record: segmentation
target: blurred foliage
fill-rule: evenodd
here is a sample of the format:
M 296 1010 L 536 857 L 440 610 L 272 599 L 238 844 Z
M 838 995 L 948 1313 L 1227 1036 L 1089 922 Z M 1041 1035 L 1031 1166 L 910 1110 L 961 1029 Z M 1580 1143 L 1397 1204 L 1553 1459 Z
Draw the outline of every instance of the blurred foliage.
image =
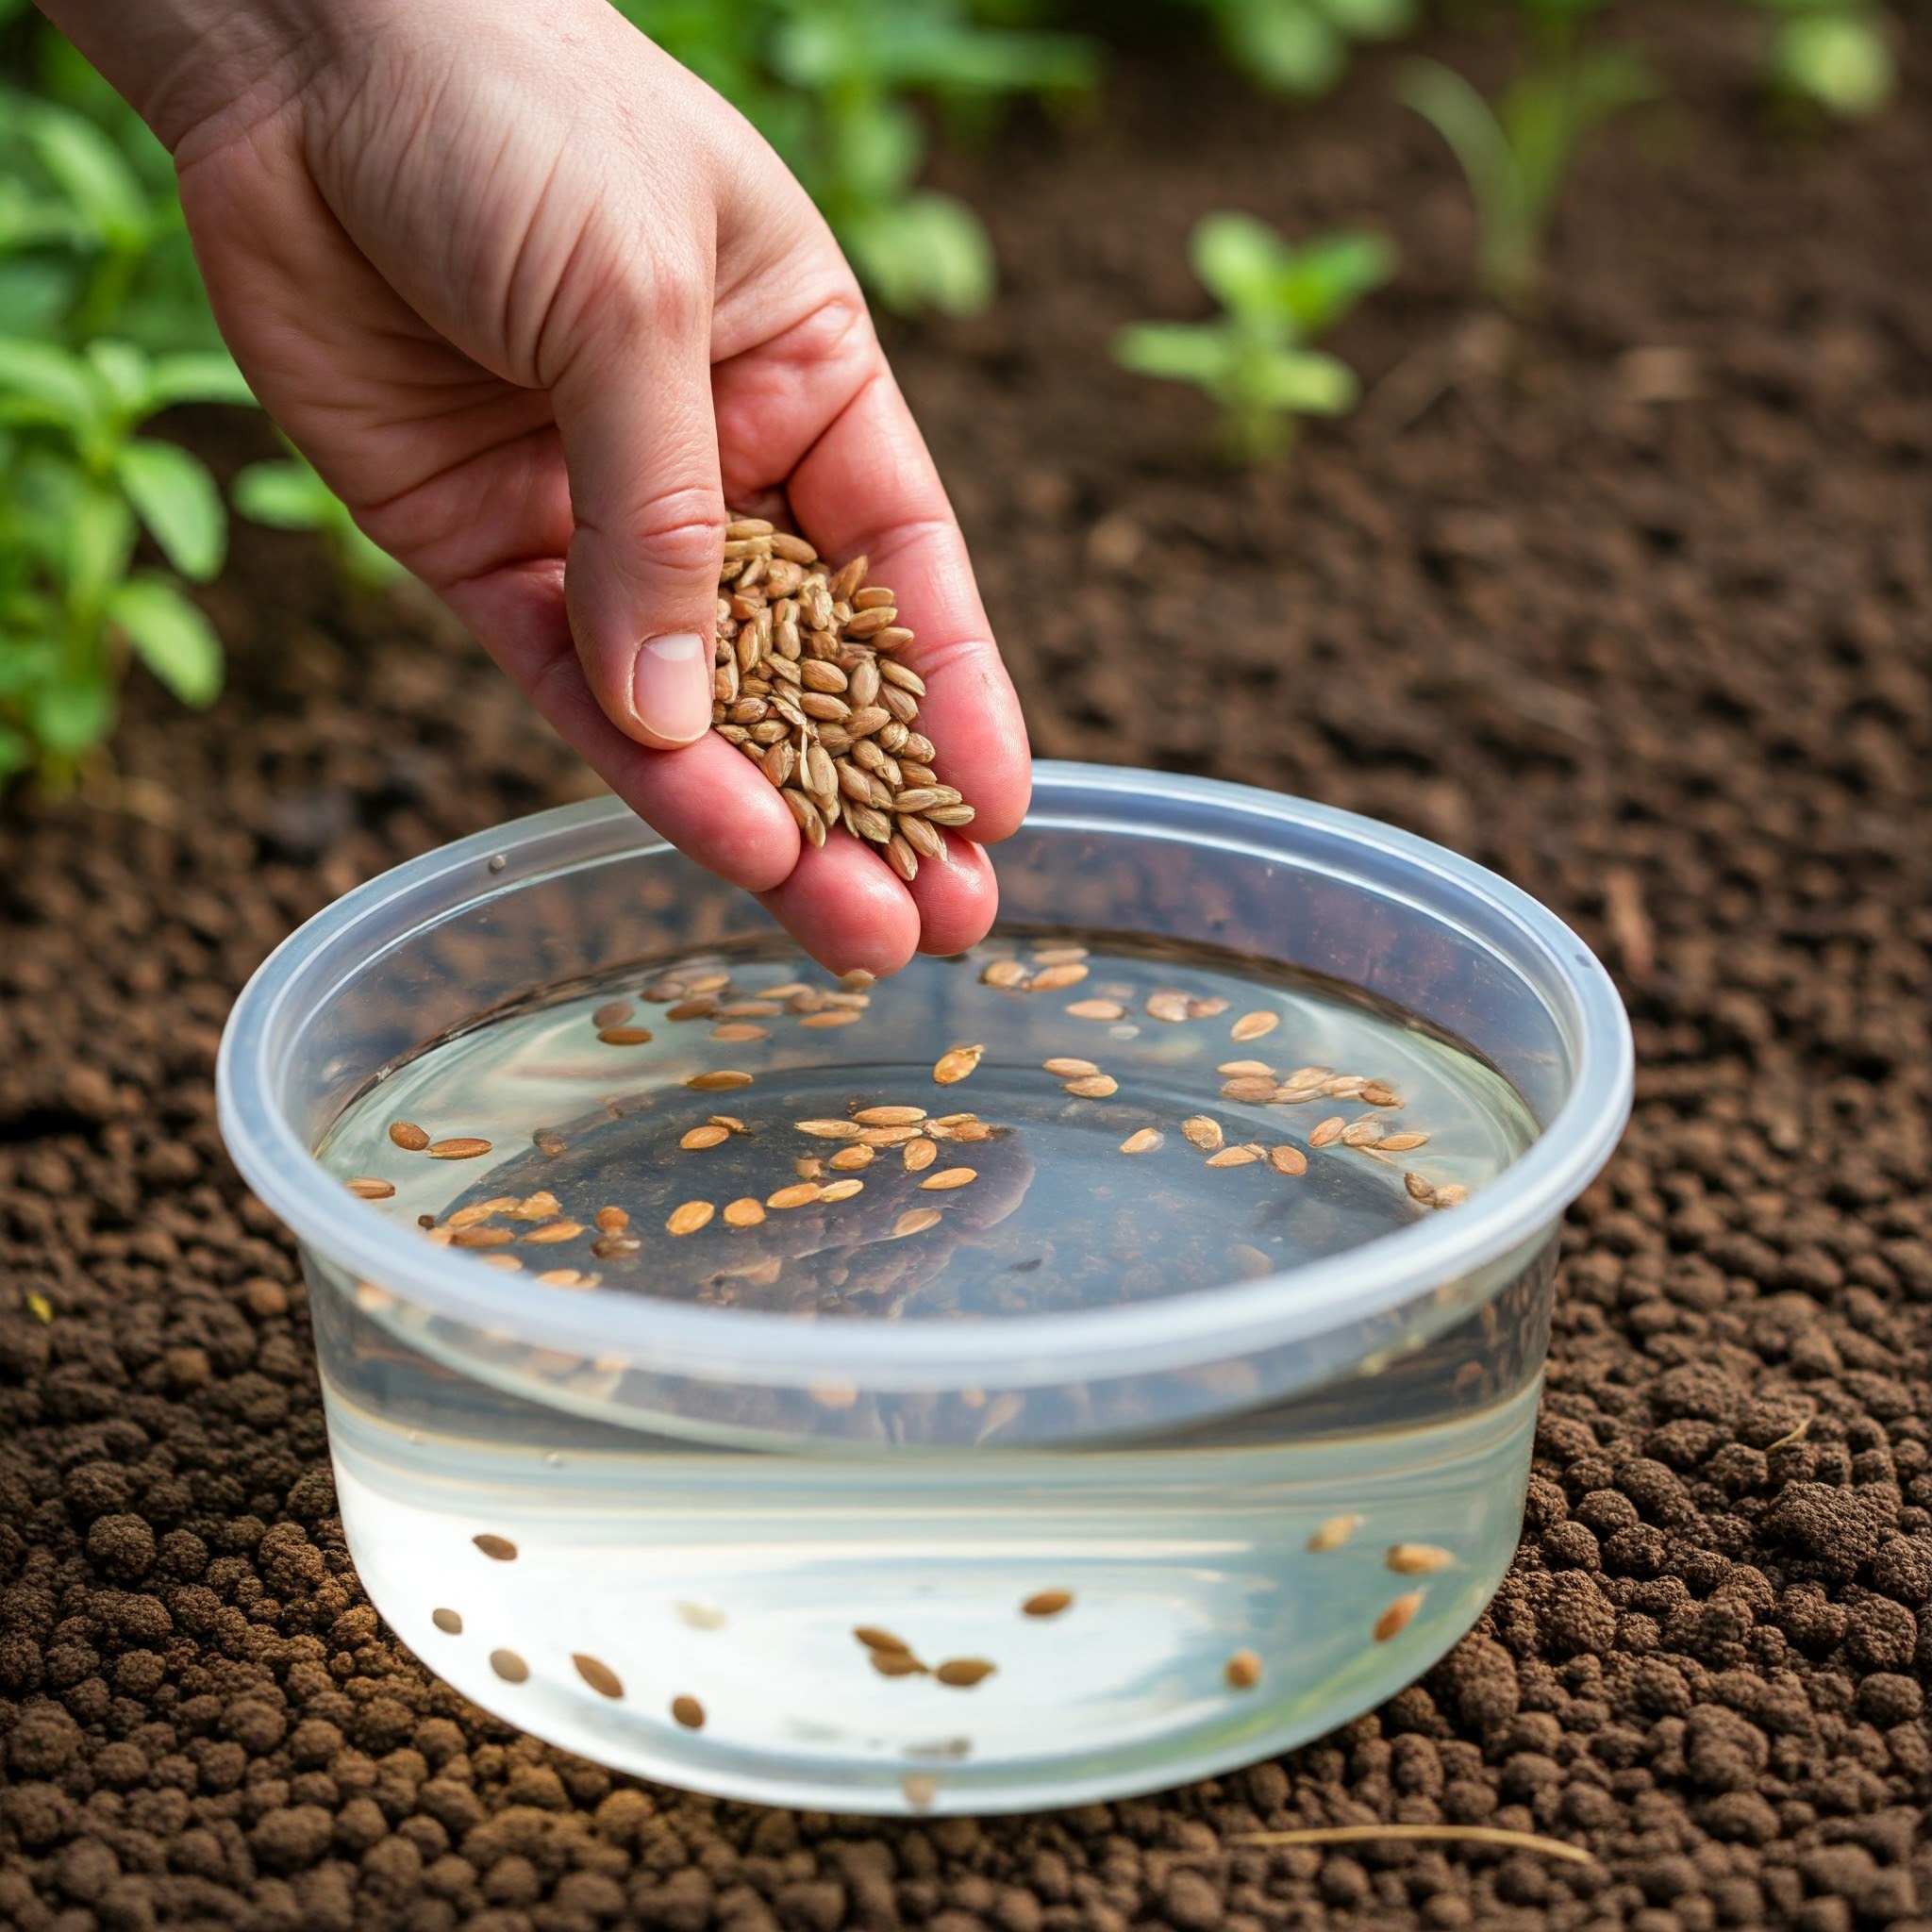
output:
M 1783 95 L 1810 104 L 1840 119 L 1866 118 L 1882 110 L 1893 98 L 1898 79 L 1886 8 L 1876 0 L 1755 0 L 1775 19 L 1765 54 L 1766 73 L 1773 86 Z
M 1354 42 L 1391 40 L 1414 26 L 1417 9 L 1412 0 L 1183 0 L 1211 15 L 1220 44 L 1236 69 L 1263 89 L 1300 97 L 1315 97 L 1329 92 L 1344 75 Z
M 246 519 L 269 527 L 310 532 L 320 537 L 343 580 L 356 590 L 375 591 L 396 581 L 405 574 L 401 565 L 362 532 L 349 510 L 304 457 L 285 440 L 286 457 L 247 465 L 233 479 L 230 488 L 235 508 Z

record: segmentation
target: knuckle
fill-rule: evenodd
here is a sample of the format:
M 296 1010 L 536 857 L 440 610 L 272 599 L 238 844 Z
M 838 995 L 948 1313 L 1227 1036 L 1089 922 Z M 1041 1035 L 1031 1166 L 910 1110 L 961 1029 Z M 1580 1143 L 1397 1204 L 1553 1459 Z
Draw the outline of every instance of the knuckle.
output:
M 654 565 L 684 574 L 710 573 L 714 578 L 720 563 L 724 535 L 723 505 L 715 488 L 687 483 L 647 494 L 636 509 L 630 535 L 648 555 Z

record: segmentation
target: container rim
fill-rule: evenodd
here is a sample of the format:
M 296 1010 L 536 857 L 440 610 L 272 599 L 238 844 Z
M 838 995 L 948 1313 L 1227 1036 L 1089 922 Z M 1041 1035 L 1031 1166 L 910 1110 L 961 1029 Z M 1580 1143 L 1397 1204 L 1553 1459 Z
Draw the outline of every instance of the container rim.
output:
M 586 1296 L 479 1267 L 372 1214 L 344 1213 L 342 1194 L 277 1108 L 272 1049 L 285 1027 L 326 1004 L 341 982 L 339 957 L 358 929 L 407 900 L 410 931 L 549 875 L 669 846 L 610 795 L 529 816 L 441 847 L 367 881 L 301 925 L 258 968 L 237 999 L 222 1039 L 216 1074 L 220 1124 L 235 1164 L 260 1199 L 319 1257 L 437 1314 L 507 1332 L 525 1344 L 625 1358 L 664 1374 L 794 1388 L 841 1381 L 871 1389 L 1024 1388 L 1068 1379 L 1158 1373 L 1246 1356 L 1354 1324 L 1496 1261 L 1552 1226 L 1608 1158 L 1630 1114 L 1634 1054 L 1627 1017 L 1606 970 L 1570 928 L 1527 894 L 1460 855 L 1357 814 L 1232 783 L 1115 767 L 1041 760 L 1027 825 L 1039 829 L 1117 829 L 1108 808 L 1172 800 L 1213 814 L 1212 828 L 1189 827 L 1187 839 L 1287 861 L 1280 835 L 1298 833 L 1388 862 L 1415 888 L 1430 882 L 1429 915 L 1457 925 L 1443 887 L 1490 930 L 1458 929 L 1521 979 L 1536 978 L 1575 1060 L 1571 1091 L 1526 1153 L 1466 1204 L 1341 1254 L 1278 1274 L 1142 1303 L 974 1323 L 827 1324 L 631 1296 Z M 1374 889 L 1402 897 L 1403 876 Z

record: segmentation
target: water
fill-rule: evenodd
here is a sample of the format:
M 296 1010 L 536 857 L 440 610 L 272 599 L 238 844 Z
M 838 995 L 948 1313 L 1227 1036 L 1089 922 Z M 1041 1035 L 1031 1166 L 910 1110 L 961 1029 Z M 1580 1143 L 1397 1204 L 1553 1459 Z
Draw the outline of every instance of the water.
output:
M 1275 1357 L 1095 1385 L 1074 1363 L 1058 1388 L 896 1396 L 845 1388 L 690 1390 L 615 1361 L 545 1357 L 342 1281 L 319 1282 L 318 1323 L 341 1507 L 365 1585 L 398 1632 L 460 1690 L 520 1724 L 603 1761 L 724 1794 L 850 1810 L 995 1809 L 1141 1789 L 1263 1756 L 1343 1720 L 1421 1673 L 1478 1614 L 1514 1549 L 1547 1320 L 1548 1251 L 1352 1345 L 1357 1372 L 1304 1389 Z M 597 1296 L 657 1296 L 776 1311 L 816 1322 L 983 1322 L 1193 1291 L 1357 1248 L 1491 1180 L 1536 1135 L 1514 1091 L 1469 1050 L 1346 990 L 1226 957 L 1060 935 L 915 967 L 873 990 L 854 1024 L 804 1025 L 850 992 L 777 944 L 679 964 L 685 986 L 730 974 L 697 1001 L 778 1010 L 671 1020 L 636 969 L 508 1007 L 391 1069 L 341 1115 L 319 1152 L 331 1172 L 395 1185 L 365 1207 L 441 1240 L 458 1209 L 544 1193 L 529 1219 L 473 1218 L 521 1238 L 475 1255 Z M 792 1124 L 895 1105 L 977 1117 L 912 1173 L 899 1144 L 877 1147 L 854 1194 L 673 1238 L 663 1224 L 681 1203 L 761 1201 L 851 1143 L 802 1135 Z M 1220 1098 L 1225 1062 L 1383 1084 L 1277 1105 Z M 977 1658 L 996 1667 L 972 1687 L 879 1672 L 855 1626 L 887 1630 L 927 1667 Z M 1078 983 L 1031 991 L 985 983 L 991 963 L 1084 945 Z M 1210 1167 L 1180 1125 L 1197 1115 L 1218 1124 L 1224 1146 L 1292 1147 L 1307 1164 Z M 393 1121 L 492 1143 L 475 1159 L 436 1160 L 391 1142 Z M 1429 1138 L 1391 1155 L 1310 1136 L 1330 1118 Z M 1041 1064 L 1056 1055 L 1097 1062 L 1119 1091 L 1081 1099 Z M 936 1085 L 936 1056 L 969 1042 L 986 1050 L 967 1079 Z M 719 1114 L 745 1127 L 701 1150 L 679 1142 Z M 1022 1611 L 1038 1591 L 1071 1591 L 1072 1606 L 1047 1618 Z M 749 1072 L 749 1086 L 693 1091 L 693 1074 Z M 958 1165 L 976 1178 L 942 1193 L 918 1183 Z M 533 1246 L 521 1237 L 560 1220 L 583 1232 Z M 1259 1682 L 1234 1689 L 1230 1659 L 1257 1657 Z M 591 1016 L 653 1037 L 606 1044 Z M 1270 1013 L 1273 1030 L 1236 1041 L 1237 1019 Z M 1161 1144 L 1129 1157 L 1121 1141 L 1151 1125 Z M 614 1243 L 594 1217 L 614 1207 L 630 1218 Z M 673 1717 L 675 1698 L 699 1700 L 701 1729 Z

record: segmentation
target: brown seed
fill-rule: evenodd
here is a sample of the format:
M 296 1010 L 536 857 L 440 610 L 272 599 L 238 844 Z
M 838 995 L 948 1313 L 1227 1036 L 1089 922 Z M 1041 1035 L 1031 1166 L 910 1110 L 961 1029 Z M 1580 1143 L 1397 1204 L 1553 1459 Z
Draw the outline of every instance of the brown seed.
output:
M 864 1128 L 859 1131 L 861 1143 L 876 1148 L 903 1145 L 921 1135 L 921 1127 L 908 1126 Z
M 858 1140 L 865 1130 L 858 1122 L 840 1119 L 815 1119 L 794 1123 L 794 1130 L 816 1139 L 841 1141 Z
M 595 1277 L 588 1277 L 579 1271 L 568 1267 L 541 1272 L 535 1277 L 540 1284 L 552 1287 L 572 1288 L 595 1285 Z
M 623 998 L 606 1003 L 594 1009 L 591 1017 L 593 1027 L 601 1029 L 624 1024 L 631 1019 L 635 1011 L 633 1003 Z
M 983 1658 L 956 1658 L 943 1661 L 936 1668 L 934 1674 L 939 1682 L 953 1688 L 971 1688 L 995 1673 L 997 1666 Z
M 825 1162 L 826 1167 L 834 1171 L 844 1173 L 861 1170 L 870 1165 L 875 1158 L 875 1150 L 869 1145 L 858 1144 L 841 1148 Z
M 830 1183 L 824 1188 L 819 1197 L 822 1202 L 834 1203 L 852 1198 L 863 1190 L 864 1182 L 857 1177 L 848 1177 Z
M 599 1258 L 623 1258 L 632 1257 L 641 1252 L 641 1240 L 626 1235 L 607 1235 L 599 1238 L 591 1243 L 591 1254 Z
M 1383 1135 L 1383 1124 L 1374 1117 L 1352 1123 L 1343 1128 L 1341 1137 L 1341 1144 L 1352 1147 L 1372 1147 L 1379 1143 Z
M 1224 1082 L 1220 1091 L 1221 1098 L 1242 1104 L 1266 1104 L 1274 1098 L 1274 1085 L 1272 1080 L 1248 1076 L 1239 1076 Z
M 1324 1096 L 1334 1098 L 1358 1098 L 1367 1083 L 1360 1076 L 1339 1076 L 1323 1081 L 1321 1090 Z
M 979 975 L 982 983 L 1001 989 L 1009 989 L 1019 986 L 1027 976 L 1027 968 L 1023 962 L 1013 959 L 995 959 L 986 965 Z
M 1322 1523 L 1308 1539 L 1306 1546 L 1310 1553 L 1326 1553 L 1341 1547 L 1348 1541 L 1364 1520 L 1359 1514 L 1344 1513 L 1330 1518 Z
M 513 1197 L 496 1197 L 483 1202 L 472 1204 L 448 1215 L 445 1225 L 453 1231 L 474 1226 L 516 1205 Z
M 1410 1197 L 1420 1202 L 1428 1203 L 1436 1192 L 1435 1186 L 1424 1177 L 1409 1170 L 1403 1176 L 1406 1190 Z
M 1324 1148 L 1342 1139 L 1347 1124 L 1341 1116 L 1330 1116 L 1320 1122 L 1308 1136 L 1308 1144 L 1314 1148 Z
M 1059 1614 L 1071 1607 L 1074 1600 L 1073 1591 L 1056 1589 L 1037 1592 L 1024 1601 L 1021 1607 L 1023 1614 L 1034 1618 L 1049 1618 Z
M 1217 1073 L 1225 1077 L 1242 1077 L 1267 1079 L 1272 1082 L 1274 1077 L 1273 1071 L 1266 1063 L 1252 1059 L 1238 1059 L 1222 1063 L 1216 1068 Z
M 1103 1022 L 1118 1021 L 1124 1016 L 1125 1008 L 1119 1002 L 1109 999 L 1087 999 L 1069 1004 L 1064 1009 L 1069 1016 L 1087 1021 Z
M 1290 1176 L 1296 1176 L 1306 1174 L 1307 1166 L 1306 1156 L 1297 1148 L 1289 1144 L 1281 1144 L 1271 1148 L 1268 1158 L 1277 1173 Z
M 727 1204 L 723 1210 L 723 1218 L 731 1227 L 747 1227 L 761 1224 L 766 1218 L 763 1205 L 752 1197 L 741 1197 Z
M 1259 1038 L 1274 1031 L 1279 1024 L 1279 1014 L 1266 1011 L 1255 1011 L 1243 1015 L 1235 1022 L 1231 1029 L 1231 1038 L 1239 1043 Z
M 516 1239 L 514 1231 L 508 1228 L 484 1225 L 474 1225 L 452 1231 L 451 1244 L 464 1248 L 492 1248 L 508 1245 Z
M 938 1156 L 938 1147 L 931 1139 L 921 1136 L 906 1142 L 902 1154 L 904 1167 L 908 1172 L 922 1172 L 933 1164 Z
M 957 1141 L 969 1142 L 984 1141 L 993 1138 L 995 1130 L 985 1123 L 969 1120 L 951 1129 L 950 1138 Z
M 689 1129 L 680 1139 L 680 1147 L 687 1150 L 703 1150 L 721 1144 L 731 1138 L 730 1129 L 715 1124 L 708 1124 Z
M 1061 990 L 1077 984 L 1089 976 L 1091 969 L 1084 962 L 1070 962 L 1047 967 L 1034 974 L 1028 983 L 1030 991 L 1045 992 Z
M 886 1126 L 906 1124 L 924 1121 L 927 1117 L 927 1109 L 910 1106 L 877 1106 L 860 1109 L 854 1114 L 853 1119 L 864 1126 Z
M 1154 1152 L 1162 1144 L 1163 1137 L 1159 1131 L 1152 1127 L 1144 1127 L 1128 1136 L 1120 1145 L 1120 1152 L 1125 1155 L 1135 1156 Z
M 506 1208 L 503 1211 L 509 1219 L 541 1222 L 556 1218 L 559 1210 L 559 1204 L 555 1194 L 545 1191 L 540 1191 Z
M 794 1173 L 800 1180 L 817 1181 L 824 1171 L 824 1161 L 815 1157 L 797 1157 L 792 1161 Z
M 1098 1065 L 1087 1059 L 1072 1057 L 1054 1057 L 1042 1062 L 1043 1071 L 1061 1078 L 1082 1077 L 1096 1074 L 1101 1071 Z
M 432 1623 L 437 1629 L 446 1634 L 460 1635 L 463 1628 L 463 1621 L 460 1613 L 452 1608 L 439 1607 L 432 1610 Z
M 878 1626 L 855 1626 L 852 1634 L 858 1641 L 871 1651 L 909 1655 L 912 1646 L 893 1633 Z
M 1209 1116 L 1192 1116 L 1182 1124 L 1182 1132 L 1189 1142 L 1198 1150 L 1210 1153 L 1220 1150 L 1224 1144 L 1224 1133 L 1220 1124 Z
M 392 1143 L 406 1151 L 422 1151 L 430 1145 L 430 1137 L 426 1131 L 413 1123 L 399 1120 L 390 1124 L 388 1135 Z
M 693 1200 L 681 1205 L 671 1213 L 665 1224 L 667 1232 L 676 1238 L 696 1232 L 710 1222 L 715 1212 L 714 1204 L 702 1200 Z
M 629 1216 L 626 1210 L 615 1206 L 606 1206 L 598 1209 L 594 1218 L 595 1225 L 602 1234 L 621 1234 L 629 1224 Z
M 1064 1091 L 1072 1096 L 1088 1099 L 1101 1099 L 1108 1097 L 1118 1091 L 1118 1082 L 1111 1076 L 1102 1074 L 1078 1077 L 1064 1083 Z
M 941 833 L 924 818 L 901 813 L 896 820 L 899 834 L 921 858 L 938 861 L 945 858 L 946 844 Z
M 491 1667 L 497 1676 L 508 1683 L 520 1684 L 527 1680 L 530 1671 L 525 1660 L 515 1652 L 506 1648 L 491 1650 L 489 1659 Z
M 886 858 L 892 871 L 904 881 L 909 884 L 916 878 L 919 869 L 919 855 L 913 843 L 903 835 L 895 834 L 887 841 L 884 849 Z
M 1405 1593 L 1390 1604 L 1373 1626 L 1373 1638 L 1375 1642 L 1385 1642 L 1398 1635 L 1412 1620 L 1424 1599 L 1424 1593 L 1421 1589 Z
M 557 1220 L 533 1229 L 522 1237 L 525 1242 L 534 1244 L 551 1244 L 577 1238 L 586 1231 L 581 1224 L 567 1220 Z
M 768 1029 L 751 1022 L 730 1022 L 712 1027 L 709 1037 L 715 1040 L 733 1042 L 743 1042 L 770 1038 Z
M 1381 1151 L 1391 1154 L 1411 1151 L 1426 1144 L 1431 1137 L 1425 1132 L 1406 1131 L 1385 1137 L 1377 1143 Z
M 976 814 L 973 807 L 963 804 L 933 808 L 924 815 L 933 824 L 950 829 L 961 828 L 974 822 Z
M 1398 1108 L 1403 1105 L 1401 1099 L 1382 1082 L 1371 1081 L 1362 1087 L 1360 1097 L 1372 1106 L 1386 1108 Z
M 1211 1168 L 1224 1168 L 1252 1164 L 1259 1158 L 1251 1146 L 1243 1144 L 1226 1147 L 1209 1157 L 1205 1164 Z
M 1188 1018 L 1188 998 L 1178 991 L 1163 991 L 1150 995 L 1145 1002 L 1145 1009 L 1152 1018 L 1170 1024 L 1179 1024 Z
M 1468 1199 L 1468 1189 L 1458 1184 L 1447 1183 L 1435 1188 L 1430 1196 L 1430 1206 L 1439 1208 L 1445 1208 L 1459 1205 Z
M 931 1191 L 952 1191 L 970 1184 L 977 1178 L 977 1171 L 970 1167 L 961 1166 L 948 1169 L 928 1176 L 918 1184 L 921 1190 Z
M 587 1685 L 601 1695 L 611 1700 L 622 1699 L 625 1687 L 617 1674 L 607 1665 L 597 1658 L 582 1653 L 573 1653 L 572 1660 L 578 1674 Z
M 672 1021 L 682 1023 L 713 1016 L 719 1004 L 711 995 L 699 995 L 681 1000 L 668 1008 L 665 1017 Z
M 603 1043 L 615 1046 L 632 1046 L 649 1042 L 654 1036 L 649 1029 L 633 1025 L 609 1026 L 599 1030 L 596 1037 Z
M 704 1091 L 735 1089 L 753 1084 L 753 1074 L 734 1070 L 718 1070 L 690 1076 L 684 1083 L 690 1089 Z
M 854 1024 L 864 1016 L 858 1011 L 847 1008 L 832 1008 L 803 1015 L 798 1024 L 803 1027 L 814 1029 L 828 1029 Z
M 1388 1569 L 1398 1574 L 1432 1574 L 1451 1566 L 1455 1560 L 1451 1552 L 1439 1546 L 1423 1543 L 1399 1542 L 1390 1547 L 1385 1559 Z
M 426 1150 L 431 1158 L 441 1159 L 464 1159 L 477 1158 L 491 1151 L 492 1143 L 487 1140 L 472 1137 L 458 1137 L 432 1142 Z
M 910 1209 L 901 1214 L 895 1222 L 891 1231 L 891 1239 L 905 1238 L 927 1231 L 941 1223 L 942 1216 L 939 1209 L 926 1208 Z
M 869 1652 L 868 1660 L 874 1671 L 883 1677 L 895 1678 L 931 1674 L 930 1668 L 908 1652 L 875 1649 Z
M 765 1204 L 767 1208 L 776 1210 L 790 1209 L 808 1205 L 820 1199 L 823 1190 L 816 1181 L 804 1181 L 779 1190 L 768 1196 Z
M 386 1199 L 393 1196 L 396 1191 L 392 1183 L 377 1177 L 364 1175 L 352 1178 L 346 1184 L 347 1190 L 357 1197 L 367 1200 Z
M 509 1540 L 496 1535 L 485 1533 L 475 1536 L 472 1540 L 474 1544 L 484 1556 L 497 1561 L 514 1561 L 518 1555 L 517 1545 Z
M 943 1085 L 958 1084 L 969 1076 L 978 1066 L 985 1051 L 984 1046 L 975 1044 L 953 1049 L 941 1055 L 934 1066 L 932 1075 L 935 1082 Z
M 703 1706 L 697 1698 L 684 1693 L 673 1699 L 670 1709 L 675 1721 L 683 1727 L 694 1730 L 702 1728 L 706 1722 L 706 1713 Z

